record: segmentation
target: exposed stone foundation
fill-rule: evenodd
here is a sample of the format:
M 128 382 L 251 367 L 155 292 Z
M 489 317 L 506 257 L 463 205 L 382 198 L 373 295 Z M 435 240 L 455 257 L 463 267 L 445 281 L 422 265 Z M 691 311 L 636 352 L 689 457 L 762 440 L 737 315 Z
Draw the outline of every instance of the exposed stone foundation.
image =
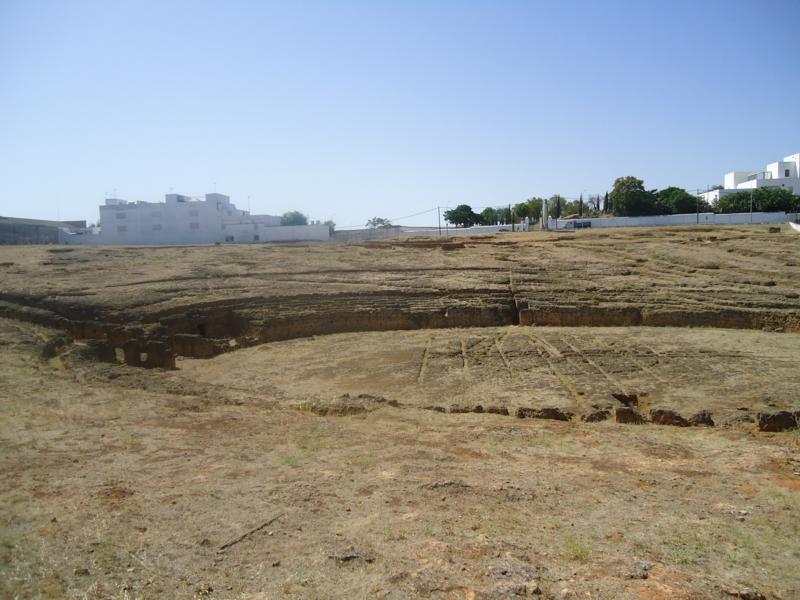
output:
M 332 333 L 515 325 L 578 326 L 677 326 L 800 331 L 800 312 L 735 309 L 705 310 L 678 310 L 665 307 L 546 305 L 489 290 L 476 290 L 470 295 L 443 296 L 426 292 L 403 294 L 392 293 L 382 294 L 289 297 L 265 300 L 251 298 L 193 306 L 182 311 L 173 310 L 150 316 L 148 322 L 138 322 L 133 315 L 103 313 L 80 306 L 18 298 L 0 300 L 0 315 L 62 329 L 78 339 L 101 340 L 107 347 L 97 348 L 98 359 L 109 360 L 112 356 L 134 366 L 175 368 L 175 356 L 209 358 L 234 349 L 263 343 Z

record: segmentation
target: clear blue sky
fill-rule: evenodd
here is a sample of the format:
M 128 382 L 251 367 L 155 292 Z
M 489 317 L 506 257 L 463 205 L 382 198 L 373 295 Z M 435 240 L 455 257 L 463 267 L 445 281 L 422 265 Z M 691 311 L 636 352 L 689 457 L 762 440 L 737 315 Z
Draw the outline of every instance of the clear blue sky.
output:
M 161 200 L 169 190 L 196 196 L 217 188 L 244 209 L 249 195 L 252 212 L 279 214 L 292 208 L 343 225 L 361 225 L 371 216 L 398 217 L 441 205 L 503 205 L 558 192 L 569 197 L 608 190 L 616 176 L 637 175 L 651 188 L 677 185 L 689 188 L 719 183 L 727 170 L 757 168 L 800 150 L 800 1 L 455 2 L 320 2 L 0 0 L 0 215 L 95 219 L 106 192 L 131 200 Z M 436 213 L 399 223 L 429 224 Z

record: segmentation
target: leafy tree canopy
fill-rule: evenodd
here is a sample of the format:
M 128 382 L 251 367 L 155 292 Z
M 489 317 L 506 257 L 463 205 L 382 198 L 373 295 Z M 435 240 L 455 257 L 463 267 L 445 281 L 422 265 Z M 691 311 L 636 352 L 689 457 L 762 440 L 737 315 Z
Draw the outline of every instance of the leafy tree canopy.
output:
M 514 205 L 512 210 L 515 217 L 519 219 L 523 219 L 526 217 L 530 216 L 531 210 L 530 205 L 526 202 Z
M 498 214 L 496 209 L 490 207 L 486 207 L 480 214 L 480 220 L 481 224 L 486 225 L 495 225 L 498 221 Z
M 374 229 L 377 228 L 387 228 L 392 226 L 391 222 L 389 219 L 377 217 L 373 217 L 366 222 L 366 227 Z
M 497 209 L 497 219 L 500 223 L 507 224 L 512 222 L 512 216 L 511 212 L 508 208 L 505 207 Z
M 308 220 L 307 216 L 302 213 L 298 211 L 288 211 L 281 216 L 281 225 L 308 225 Z
M 721 213 L 744 212 L 750 212 L 752 203 L 752 210 L 760 212 L 793 212 L 800 204 L 800 197 L 795 195 L 790 191 L 784 188 L 768 187 L 752 189 L 752 196 L 750 191 L 745 191 L 722 195 L 716 203 L 716 211 Z
M 548 204 L 548 210 L 549 216 L 556 218 L 560 218 L 562 216 L 565 203 L 565 199 L 557 194 L 550 197 Z
M 529 218 L 534 221 L 538 221 L 541 217 L 542 212 L 542 208 L 544 200 L 538 197 L 532 197 L 527 200 L 527 204 L 530 206 Z
M 643 180 L 630 176 L 616 178 L 612 191 L 608 194 L 613 207 L 614 214 L 620 216 L 640 216 L 657 214 L 658 210 L 655 193 L 645 190 Z
M 444 216 L 447 221 L 458 226 L 468 227 L 480 222 L 480 216 L 473 212 L 472 208 L 468 205 L 462 204 L 453 209 L 448 210 L 444 212 Z
M 697 196 L 691 194 L 682 188 L 676 187 L 668 187 L 656 192 L 657 206 L 659 214 L 683 214 L 692 213 L 698 211 L 706 211 L 711 207 Z

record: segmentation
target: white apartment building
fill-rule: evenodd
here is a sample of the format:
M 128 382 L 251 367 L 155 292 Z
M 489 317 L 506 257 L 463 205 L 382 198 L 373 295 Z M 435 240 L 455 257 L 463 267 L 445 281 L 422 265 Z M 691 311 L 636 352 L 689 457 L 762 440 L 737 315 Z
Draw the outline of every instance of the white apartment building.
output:
M 700 195 L 707 201 L 713 204 L 722 196 L 732 193 L 767 187 L 782 187 L 800 195 L 800 152 L 786 157 L 781 161 L 777 161 L 767 165 L 763 171 L 736 171 L 725 174 L 723 189 L 711 190 Z
M 272 241 L 327 240 L 331 237 L 328 225 L 282 226 L 280 217 L 268 215 L 252 215 L 247 211 L 238 209 L 225 194 L 210 193 L 203 199 L 177 194 L 167 194 L 164 202 L 127 201 L 115 198 L 108 199 L 100 207 L 99 229 L 88 235 L 63 235 L 65 243 L 90 244 L 161 245 L 223 243 L 254 243 Z

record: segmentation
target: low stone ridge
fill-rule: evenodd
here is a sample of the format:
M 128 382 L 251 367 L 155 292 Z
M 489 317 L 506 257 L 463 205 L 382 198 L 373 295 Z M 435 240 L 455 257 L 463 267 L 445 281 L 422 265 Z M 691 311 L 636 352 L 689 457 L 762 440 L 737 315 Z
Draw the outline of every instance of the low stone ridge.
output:
M 699 412 L 692 416 L 689 420 L 689 424 L 692 426 L 699 426 L 714 427 L 715 423 L 713 420 L 711 412 L 703 410 Z
M 670 409 L 654 409 L 650 411 L 650 420 L 655 424 L 676 426 L 683 427 L 687 427 L 691 424 L 684 418 L 676 412 Z
M 622 407 L 615 408 L 615 419 L 617 423 L 632 424 L 641 424 L 645 423 L 643 416 L 636 410 L 627 406 Z
M 527 418 L 546 419 L 564 421 L 569 421 L 573 418 L 573 413 L 553 407 L 538 408 L 529 408 L 519 407 L 516 412 L 516 416 L 519 418 Z
M 394 400 L 386 400 L 384 397 L 367 394 L 360 394 L 354 397 L 349 394 L 343 394 L 342 396 L 328 401 L 318 400 L 313 400 L 303 403 L 298 407 L 302 410 L 306 410 L 320 416 L 348 416 L 370 412 L 376 410 L 382 406 L 398 407 L 398 403 Z
M 361 560 L 367 563 L 371 563 L 375 560 L 373 556 L 365 552 L 353 550 L 344 550 L 331 553 L 328 557 L 340 563 L 350 562 L 356 560 Z
M 769 432 L 778 432 L 790 430 L 797 428 L 797 419 L 793 413 L 786 411 L 780 411 L 772 413 L 758 413 L 758 427 L 760 431 Z
M 610 411 L 607 409 L 601 409 L 590 413 L 583 416 L 582 421 L 590 423 L 595 422 L 599 422 L 607 420 L 610 416 Z

